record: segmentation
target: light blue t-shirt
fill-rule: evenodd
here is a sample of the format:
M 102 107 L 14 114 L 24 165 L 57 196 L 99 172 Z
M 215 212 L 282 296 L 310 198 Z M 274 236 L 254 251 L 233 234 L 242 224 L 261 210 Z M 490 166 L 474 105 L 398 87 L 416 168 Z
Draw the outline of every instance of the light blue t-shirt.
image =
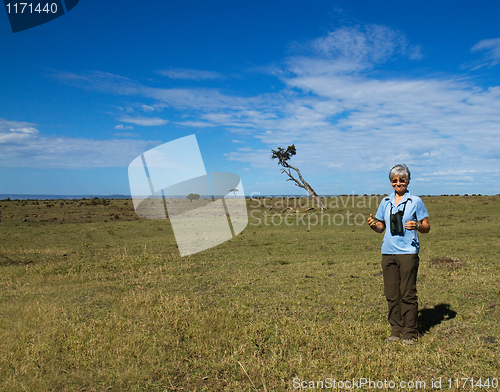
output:
M 417 230 L 408 230 L 404 228 L 404 235 L 391 235 L 390 224 L 391 205 L 392 207 L 392 213 L 405 210 L 402 220 L 404 225 L 406 221 L 420 221 L 429 215 L 421 198 L 416 196 L 411 195 L 409 191 L 407 191 L 397 207 L 395 204 L 395 192 L 383 199 L 378 208 L 375 218 L 386 223 L 386 227 L 381 252 L 383 254 L 419 254 L 419 242 Z

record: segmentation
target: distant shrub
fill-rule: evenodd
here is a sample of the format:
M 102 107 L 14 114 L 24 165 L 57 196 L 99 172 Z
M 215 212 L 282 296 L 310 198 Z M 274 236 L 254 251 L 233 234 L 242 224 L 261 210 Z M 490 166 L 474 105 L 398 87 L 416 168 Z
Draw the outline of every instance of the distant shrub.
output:
M 191 202 L 194 200 L 198 200 L 200 197 L 200 195 L 199 194 L 191 193 L 187 195 L 187 199 Z

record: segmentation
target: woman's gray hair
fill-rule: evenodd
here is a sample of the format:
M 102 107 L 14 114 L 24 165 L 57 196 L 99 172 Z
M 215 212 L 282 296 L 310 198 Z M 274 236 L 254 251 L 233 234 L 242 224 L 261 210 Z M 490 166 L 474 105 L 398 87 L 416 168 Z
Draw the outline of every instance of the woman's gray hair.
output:
M 391 170 L 389 174 L 389 179 L 392 181 L 395 177 L 404 178 L 409 182 L 410 180 L 410 171 L 406 165 L 404 164 L 399 164 L 394 166 Z

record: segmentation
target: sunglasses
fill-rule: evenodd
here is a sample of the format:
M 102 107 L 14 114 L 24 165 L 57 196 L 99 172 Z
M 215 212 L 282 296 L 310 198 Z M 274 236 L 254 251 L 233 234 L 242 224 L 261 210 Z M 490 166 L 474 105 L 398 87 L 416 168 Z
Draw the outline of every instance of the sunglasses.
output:
M 406 184 L 407 180 L 405 179 L 395 179 L 391 180 L 392 185 L 393 184 L 397 184 L 399 182 L 401 184 Z

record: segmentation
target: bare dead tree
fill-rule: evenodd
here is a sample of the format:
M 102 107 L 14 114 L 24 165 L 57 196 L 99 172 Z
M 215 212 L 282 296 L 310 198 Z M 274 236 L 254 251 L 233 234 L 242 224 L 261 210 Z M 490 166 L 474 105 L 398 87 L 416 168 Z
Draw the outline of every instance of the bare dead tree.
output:
M 278 159 L 278 164 L 284 168 L 280 171 L 285 174 L 289 177 L 287 181 L 294 181 L 295 185 L 306 190 L 313 198 L 318 206 L 321 210 L 327 209 L 327 206 L 322 202 L 320 198 L 310 185 L 305 181 L 300 172 L 299 169 L 289 164 L 289 160 L 296 154 L 296 148 L 293 144 L 285 149 L 280 147 L 276 150 L 271 149 L 272 153 L 271 158 L 274 159 Z M 292 170 L 295 172 L 298 178 L 296 178 L 292 172 Z

